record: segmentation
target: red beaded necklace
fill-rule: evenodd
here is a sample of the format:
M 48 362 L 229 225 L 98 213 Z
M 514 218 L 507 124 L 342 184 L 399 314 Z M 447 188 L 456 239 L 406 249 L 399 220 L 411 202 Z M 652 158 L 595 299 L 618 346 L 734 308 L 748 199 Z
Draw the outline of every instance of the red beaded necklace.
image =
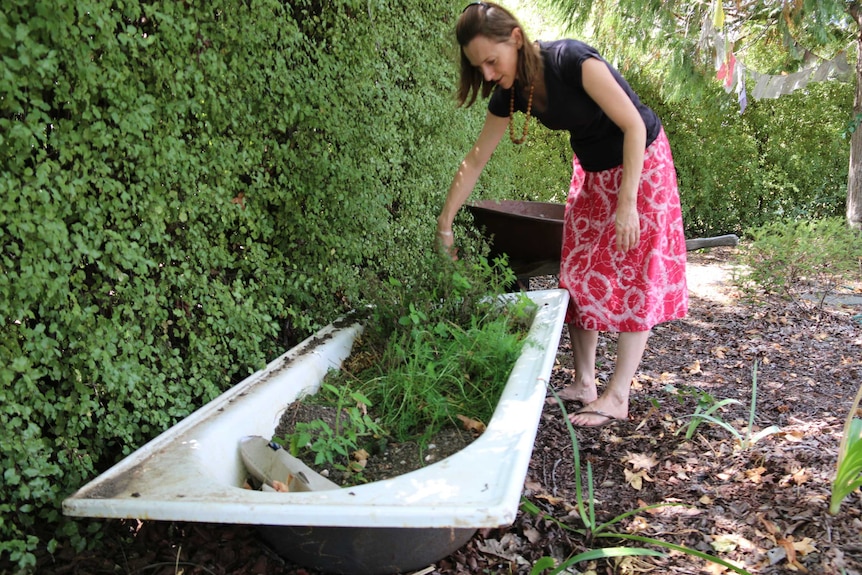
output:
M 509 126 L 509 131 L 510 139 L 514 144 L 519 145 L 525 142 L 527 138 L 532 106 L 534 89 L 535 83 L 531 83 L 527 107 L 526 112 L 526 116 L 521 138 L 516 138 L 515 135 L 514 124 L 513 120 L 515 100 L 515 89 L 514 84 L 511 90 Z

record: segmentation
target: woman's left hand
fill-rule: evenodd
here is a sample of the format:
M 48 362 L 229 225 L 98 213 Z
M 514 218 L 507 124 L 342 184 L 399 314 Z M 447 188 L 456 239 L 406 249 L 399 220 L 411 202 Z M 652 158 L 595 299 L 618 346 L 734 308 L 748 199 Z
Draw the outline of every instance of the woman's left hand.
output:
M 619 206 L 617 210 L 615 228 L 617 249 L 625 252 L 637 246 L 640 240 L 640 226 L 638 213 L 636 207 L 629 207 Z

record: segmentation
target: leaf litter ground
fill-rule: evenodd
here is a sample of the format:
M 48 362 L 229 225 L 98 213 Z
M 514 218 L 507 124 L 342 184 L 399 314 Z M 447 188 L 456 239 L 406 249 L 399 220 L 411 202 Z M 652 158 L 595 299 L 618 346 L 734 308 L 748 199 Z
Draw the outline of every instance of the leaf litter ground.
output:
M 752 304 L 736 295 L 727 278 L 736 258 L 734 249 L 719 248 L 706 253 L 689 253 L 690 312 L 687 318 L 655 327 L 635 382 L 629 421 L 617 425 L 577 431 L 582 463 L 591 462 L 595 488 L 595 508 L 600 522 L 650 503 L 685 503 L 640 513 L 621 521 L 615 528 L 716 554 L 756 574 L 862 575 L 862 499 L 858 490 L 845 499 L 837 516 L 826 513 L 843 422 L 862 377 L 862 325 L 853 319 L 862 309 L 831 304 L 821 314 L 769 297 Z M 39 558 L 38 573 L 92 573 L 317 575 L 311 571 L 289 564 L 269 550 L 249 527 L 173 522 L 110 521 L 98 550 L 78 553 L 66 548 Z M 430 575 L 478 573 L 529 573 L 530 566 L 545 555 L 563 559 L 587 549 L 583 536 L 556 527 L 550 516 L 578 529 L 571 442 L 556 402 L 549 400 L 539 427 L 523 495 L 547 516 L 538 518 L 521 512 L 512 527 L 481 530 L 465 547 L 419 573 Z M 688 555 L 672 553 L 663 558 L 636 558 L 580 563 L 575 572 L 590 574 L 680 573 L 711 574 L 728 572 Z M 732 432 L 704 421 L 688 441 L 684 434 L 702 392 L 717 400 L 738 399 L 715 414 L 742 433 L 747 426 L 755 360 L 757 364 L 758 395 L 754 431 L 776 425 L 781 430 L 742 450 Z M 550 385 L 559 390 L 572 378 L 570 345 L 564 332 Z M 608 379 L 614 363 L 615 337 L 600 338 L 598 373 L 600 384 Z M 554 287 L 555 278 L 533 278 L 530 289 Z M 847 288 L 856 295 L 862 294 L 861 282 Z M 567 403 L 569 412 L 580 406 Z

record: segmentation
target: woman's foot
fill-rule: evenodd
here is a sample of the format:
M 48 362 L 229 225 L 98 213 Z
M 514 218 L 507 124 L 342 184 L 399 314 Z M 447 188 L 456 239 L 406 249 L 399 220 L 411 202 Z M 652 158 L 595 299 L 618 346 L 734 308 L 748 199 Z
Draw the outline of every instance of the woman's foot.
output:
M 560 398 L 566 401 L 574 401 L 586 404 L 596 401 L 598 395 L 595 383 L 583 383 L 575 382 L 561 389 L 557 394 Z
M 584 408 L 577 412 L 569 414 L 569 419 L 572 424 L 577 427 L 600 427 L 616 421 L 626 421 L 628 418 L 628 404 L 627 400 L 621 401 L 606 394 L 600 398 L 584 406 Z

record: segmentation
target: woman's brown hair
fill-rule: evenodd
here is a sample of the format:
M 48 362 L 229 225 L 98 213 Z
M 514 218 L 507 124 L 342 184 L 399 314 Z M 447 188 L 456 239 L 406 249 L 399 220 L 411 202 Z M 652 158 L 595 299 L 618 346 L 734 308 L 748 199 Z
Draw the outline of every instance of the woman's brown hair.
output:
M 460 105 L 472 106 L 480 92 L 483 98 L 488 98 L 496 83 L 486 81 L 481 71 L 472 65 L 465 55 L 463 49 L 468 44 L 477 36 L 483 36 L 495 42 L 509 42 L 513 30 L 519 27 L 524 42 L 518 52 L 517 79 L 527 84 L 540 74 L 542 69 L 542 60 L 539 50 L 529 40 L 523 28 L 515 17 L 503 7 L 491 2 L 474 2 L 464 9 L 457 22 L 455 31 L 460 50 L 460 77 L 457 97 Z

